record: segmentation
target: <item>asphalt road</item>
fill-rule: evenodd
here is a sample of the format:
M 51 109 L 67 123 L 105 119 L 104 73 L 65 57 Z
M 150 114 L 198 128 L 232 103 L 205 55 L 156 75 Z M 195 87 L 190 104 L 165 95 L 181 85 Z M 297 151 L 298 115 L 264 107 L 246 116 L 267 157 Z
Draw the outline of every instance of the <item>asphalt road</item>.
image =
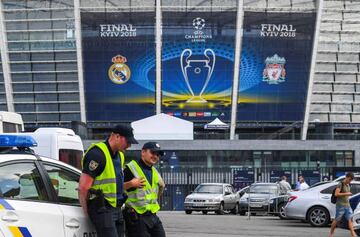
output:
M 237 236 L 256 237 L 273 236 L 280 237 L 284 236 L 291 237 L 299 237 L 303 236 L 310 237 L 327 237 L 331 227 L 319 228 L 312 227 L 307 223 L 303 223 L 297 220 L 281 220 L 277 217 L 269 216 L 252 216 L 249 221 L 246 216 L 225 215 L 221 216 L 213 214 L 203 215 L 198 213 L 187 215 L 183 212 L 169 212 L 166 211 L 158 213 L 163 223 L 167 236 L 168 237 L 204 237 L 227 236 Z M 351 236 L 348 230 L 341 229 L 337 229 L 335 233 L 335 237 L 342 237 Z

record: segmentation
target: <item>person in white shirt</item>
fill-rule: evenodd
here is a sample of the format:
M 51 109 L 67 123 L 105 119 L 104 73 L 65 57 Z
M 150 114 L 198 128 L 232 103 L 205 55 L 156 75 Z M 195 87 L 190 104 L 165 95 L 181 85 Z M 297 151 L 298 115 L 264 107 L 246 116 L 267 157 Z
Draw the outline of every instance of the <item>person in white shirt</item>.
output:
M 281 181 L 279 183 L 280 192 L 283 194 L 285 194 L 289 192 L 290 190 L 291 192 L 291 187 L 289 183 L 287 182 L 287 178 L 286 176 L 282 176 L 281 179 Z
M 301 174 L 299 177 L 300 186 L 299 184 L 299 188 L 300 192 L 302 190 L 308 189 L 309 187 L 309 186 L 306 182 L 303 176 Z

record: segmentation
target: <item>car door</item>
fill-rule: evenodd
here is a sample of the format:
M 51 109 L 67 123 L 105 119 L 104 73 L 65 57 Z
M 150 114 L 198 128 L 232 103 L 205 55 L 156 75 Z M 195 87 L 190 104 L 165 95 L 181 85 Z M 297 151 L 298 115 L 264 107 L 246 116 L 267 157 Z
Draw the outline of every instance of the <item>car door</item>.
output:
M 228 186 L 225 186 L 224 189 L 224 208 L 228 210 L 231 209 L 232 209 L 232 200 L 231 191 Z
M 1 225 L 4 229 L 4 236 L 31 236 L 42 237 L 46 233 L 51 233 L 51 237 L 64 237 L 63 222 L 63 216 L 59 208 L 54 204 L 50 202 L 49 195 L 49 187 L 44 183 L 43 176 L 37 164 L 33 161 L 25 162 L 13 162 L 5 163 L 0 165 L 0 219 Z M 7 235 L 10 231 L 11 235 Z
M 55 191 L 59 206 L 64 216 L 64 227 L 65 237 L 72 237 L 76 236 L 80 237 L 87 236 L 96 236 L 96 232 L 88 217 L 84 213 L 82 208 L 79 203 L 78 194 L 78 190 L 77 192 L 79 182 L 80 174 L 63 166 L 59 164 L 55 164 L 44 162 L 43 161 L 43 165 L 49 177 Z

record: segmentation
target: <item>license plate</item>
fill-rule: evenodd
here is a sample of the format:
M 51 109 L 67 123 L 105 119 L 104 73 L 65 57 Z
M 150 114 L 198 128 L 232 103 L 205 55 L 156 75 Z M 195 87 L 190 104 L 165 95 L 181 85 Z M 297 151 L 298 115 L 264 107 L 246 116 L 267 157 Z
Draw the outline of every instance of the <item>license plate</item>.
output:
M 262 204 L 256 203 L 250 203 L 250 207 L 262 207 Z
M 197 207 L 201 207 L 205 205 L 202 203 L 194 203 L 193 206 Z

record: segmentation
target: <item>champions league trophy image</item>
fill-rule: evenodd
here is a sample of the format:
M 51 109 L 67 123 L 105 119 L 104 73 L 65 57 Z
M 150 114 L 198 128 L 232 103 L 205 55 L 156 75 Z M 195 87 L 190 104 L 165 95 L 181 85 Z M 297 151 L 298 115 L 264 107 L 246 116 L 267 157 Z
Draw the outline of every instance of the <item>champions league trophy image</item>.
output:
M 192 49 L 186 49 L 181 53 L 180 62 L 183 76 L 189 91 L 192 97 L 185 102 L 190 103 L 208 103 L 202 96 L 209 82 L 212 75 L 214 69 L 216 56 L 212 49 L 206 49 L 204 52 L 205 59 L 189 59 L 192 55 Z

